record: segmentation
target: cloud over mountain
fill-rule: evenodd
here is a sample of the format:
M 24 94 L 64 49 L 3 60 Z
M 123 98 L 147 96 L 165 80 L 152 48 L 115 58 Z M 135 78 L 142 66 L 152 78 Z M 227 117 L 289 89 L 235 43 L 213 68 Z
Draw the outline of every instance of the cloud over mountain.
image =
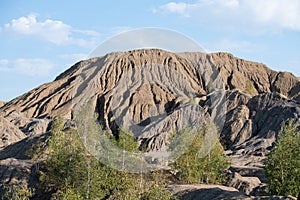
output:
M 271 31 L 285 29 L 300 30 L 300 2 L 296 0 L 288 0 L 284 1 L 280 0 L 267 0 L 263 1 L 257 0 L 212 0 L 214 1 L 206 0 L 199 0 L 194 3 L 178 2 L 170 2 L 161 6 L 153 11 L 167 14 L 169 13 L 178 14 L 185 17 L 192 17 L 198 20 L 200 24 L 202 21 L 214 22 L 219 19 L 226 26 L 232 24 L 237 25 L 241 25 L 245 27 L 249 26 L 262 27 L 266 28 L 266 31 Z
M 77 45 L 83 47 L 91 47 L 95 46 L 96 39 L 99 35 L 99 33 L 95 31 L 91 30 L 79 30 L 75 29 L 71 26 L 61 21 L 57 20 L 47 19 L 43 21 L 38 19 L 36 14 L 29 14 L 29 15 L 21 17 L 17 19 L 13 19 L 11 22 L 4 25 L 4 30 L 13 32 L 24 35 L 36 37 L 43 39 L 56 45 Z M 75 37 L 76 34 L 80 36 Z

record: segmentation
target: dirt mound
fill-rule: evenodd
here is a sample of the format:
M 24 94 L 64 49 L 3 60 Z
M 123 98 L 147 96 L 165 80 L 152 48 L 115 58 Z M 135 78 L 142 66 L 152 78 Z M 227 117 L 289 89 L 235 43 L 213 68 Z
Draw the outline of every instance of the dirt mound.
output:
M 263 186 L 264 178 L 262 174 L 262 161 L 270 150 L 280 128 L 282 124 L 290 118 L 300 119 L 300 80 L 291 73 L 274 71 L 262 64 L 237 58 L 228 53 L 173 53 L 156 49 L 147 49 L 113 53 L 79 62 L 57 77 L 54 81 L 40 86 L 3 105 L 0 109 L 1 131 L 0 146 L 11 144 L 10 146 L 0 149 L 0 154 L 7 154 L 6 148 L 14 149 L 21 148 L 18 142 L 27 137 L 37 136 L 48 131 L 53 117 L 60 115 L 71 122 L 77 114 L 73 111 L 92 101 L 92 113 L 85 114 L 94 114 L 103 128 L 114 134 L 121 128 L 128 126 L 132 129 L 139 142 L 148 152 L 161 150 L 165 148 L 174 131 L 187 125 L 201 126 L 206 122 L 211 120 L 220 126 L 222 142 L 228 147 L 227 154 L 233 158 L 232 172 L 234 176 L 228 184 L 245 191 L 249 194 Z M 247 179 L 243 173 L 245 168 L 257 171 Z M 255 180 L 255 184 L 250 183 L 251 189 L 238 187 L 251 179 Z M 9 157 L 2 158 L 0 164 L 6 162 Z M 6 175 L 10 172 L 4 166 Z M 0 182 L 6 182 L 3 178 Z

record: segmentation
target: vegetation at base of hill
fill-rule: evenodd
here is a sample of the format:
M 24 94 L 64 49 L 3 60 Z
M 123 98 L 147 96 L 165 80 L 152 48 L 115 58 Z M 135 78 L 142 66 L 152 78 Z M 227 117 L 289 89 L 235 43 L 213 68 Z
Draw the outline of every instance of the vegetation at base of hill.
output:
M 109 137 L 113 144 L 122 149 L 129 152 L 133 152 L 137 151 L 139 146 L 138 145 L 134 136 L 130 131 L 126 131 L 122 129 L 121 128 L 118 132 L 118 134 L 116 137 L 111 135 L 109 135 Z
M 289 120 L 289 122 L 283 126 L 281 130 L 278 135 L 278 139 L 275 143 L 274 147 L 268 156 L 265 162 L 265 170 L 268 180 L 268 188 L 269 192 L 273 195 L 287 195 L 298 196 L 300 189 L 300 133 L 294 120 Z
M 5 193 L 2 198 L 2 199 L 7 200 L 29 200 L 34 194 L 34 188 L 29 188 L 24 184 L 21 184 L 17 185 L 5 185 L 4 187 Z
M 195 132 L 193 137 L 187 135 L 182 137 L 188 137 L 193 139 L 188 147 L 184 152 L 171 166 L 175 172 L 177 171 L 176 175 L 180 183 L 187 184 L 211 183 L 218 184 L 222 184 L 225 180 L 224 171 L 228 168 L 230 164 L 230 160 L 224 155 L 224 150 L 220 142 L 216 131 L 216 127 L 212 124 L 210 124 Z M 180 134 L 178 134 L 179 140 L 183 140 Z M 208 139 L 205 137 L 206 134 L 210 134 Z M 184 132 L 191 134 L 190 130 Z M 207 139 L 210 141 L 205 140 Z
M 84 146 L 77 130 L 70 128 L 64 128 L 64 122 L 62 118 L 58 117 L 53 123 L 51 133 L 45 142 L 36 143 L 29 152 L 30 156 L 36 161 L 36 168 L 39 181 L 36 188 L 15 188 L 13 193 L 8 189 L 6 195 L 6 199 L 29 199 L 32 197 L 36 199 L 76 199 L 115 199 L 150 200 L 159 199 L 163 200 L 176 199 L 165 187 L 172 183 L 218 183 L 222 182 L 222 174 L 228 165 L 228 161 L 223 154 L 223 148 L 217 140 L 210 153 L 203 157 L 198 155 L 200 147 L 204 140 L 204 135 L 209 129 L 204 129 L 196 134 L 191 145 L 187 148 L 185 153 L 175 162 L 171 164 L 172 170 L 161 170 L 153 172 L 138 174 L 130 173 L 116 170 L 102 163 L 91 155 L 89 153 Z M 134 152 L 138 151 L 138 145 L 132 134 L 127 134 L 125 130 L 120 130 L 117 137 L 110 137 L 109 140 L 119 148 L 127 151 Z M 174 141 L 182 139 L 188 135 L 180 134 Z M 178 171 L 175 177 L 170 171 Z M 191 134 L 187 129 L 184 133 Z
M 160 199 L 171 199 L 171 193 L 164 189 L 167 182 L 162 179 L 163 175 L 158 179 L 154 178 L 160 174 L 164 174 L 164 171 L 154 172 L 146 175 L 134 174 L 115 170 L 104 164 L 89 154 L 83 145 L 79 135 L 75 129 L 69 128 L 64 130 L 64 124 L 62 118 L 57 118 L 54 122 L 51 130 L 52 134 L 46 141 L 47 145 L 47 149 L 43 151 L 40 149 L 46 147 L 38 144 L 33 147 L 34 150 L 30 152 L 35 159 L 39 160 L 42 156 L 47 158 L 41 161 L 38 174 L 40 183 L 37 189 L 41 193 L 51 193 L 50 199 L 138 199 L 155 199 L 157 196 Z M 121 130 L 118 139 L 111 138 L 116 145 L 129 151 L 135 151 L 137 148 L 137 144 L 131 135 L 127 135 Z

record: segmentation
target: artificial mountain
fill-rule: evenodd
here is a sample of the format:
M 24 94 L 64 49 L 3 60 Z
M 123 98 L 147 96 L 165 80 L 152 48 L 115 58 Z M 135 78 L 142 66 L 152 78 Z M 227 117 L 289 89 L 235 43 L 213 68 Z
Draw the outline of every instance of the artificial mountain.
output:
M 228 180 L 226 184 L 230 189 L 220 185 L 220 191 L 236 193 L 245 199 L 257 195 L 265 186 L 266 179 L 263 169 L 263 161 L 272 148 L 278 133 L 284 123 L 291 118 L 295 119 L 300 123 L 300 79 L 289 72 L 277 72 L 260 63 L 243 60 L 228 53 L 201 53 L 197 52 L 175 53 L 157 49 L 142 49 L 125 52 L 110 53 L 102 57 L 91 58 L 77 63 L 61 74 L 52 82 L 44 84 L 8 102 L 0 104 L 0 185 L 22 181 L 27 182 L 33 181 L 31 175 L 34 162 L 24 153 L 38 140 L 48 134 L 53 120 L 56 116 L 60 115 L 70 124 L 74 123 L 74 108 L 82 106 L 83 102 L 92 99 L 93 111 L 102 127 L 113 134 L 130 120 L 137 140 L 149 152 L 154 152 L 166 148 L 169 139 L 176 128 L 181 128 L 188 123 L 199 126 L 212 119 L 215 124 L 219 125 L 221 142 L 225 145 L 226 155 L 230 157 L 232 162 L 228 172 Z M 201 189 L 197 188 L 200 196 Z

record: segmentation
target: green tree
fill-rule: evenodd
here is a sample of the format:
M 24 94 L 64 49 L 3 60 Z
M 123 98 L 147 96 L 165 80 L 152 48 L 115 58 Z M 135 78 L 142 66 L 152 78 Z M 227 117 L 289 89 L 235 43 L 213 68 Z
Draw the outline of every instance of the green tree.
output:
M 117 172 L 101 163 L 87 152 L 83 145 L 79 136 L 75 129 L 70 129 L 64 130 L 63 121 L 61 118 L 57 118 L 54 122 L 51 132 L 51 136 L 47 140 L 47 149 L 44 153 L 46 156 L 46 160 L 44 161 L 40 170 L 40 180 L 42 184 L 43 190 L 50 191 L 54 191 L 53 198 L 64 199 L 101 199 L 110 194 L 120 182 Z M 36 152 L 41 152 L 40 150 Z
M 276 195 L 290 195 L 297 196 L 300 190 L 300 134 L 296 124 L 294 120 L 289 120 L 282 128 L 278 135 L 278 138 L 276 142 L 274 147 L 268 156 L 265 162 L 265 172 L 267 176 L 268 180 L 268 188 L 270 193 Z
M 45 157 L 45 161 L 42 161 L 39 173 L 39 177 L 42 191 L 52 191 L 51 199 L 60 199 L 71 200 L 75 199 L 79 200 L 84 199 L 155 199 L 157 196 L 160 199 L 167 199 L 170 195 L 169 191 L 164 191 L 165 183 L 162 176 L 158 182 L 152 175 L 146 174 L 134 174 L 115 170 L 101 163 L 87 152 L 76 129 L 65 129 L 63 120 L 58 117 L 54 122 L 51 131 L 51 135 L 46 141 L 46 145 L 34 145 L 31 153 L 36 152 L 35 158 Z M 114 144 L 127 151 L 136 151 L 138 147 L 137 143 L 132 135 L 128 134 L 120 130 L 119 139 L 111 138 Z M 46 148 L 44 151 L 39 148 Z
M 159 171 L 155 171 L 144 174 L 144 180 L 143 187 L 144 185 L 144 190 L 140 198 L 142 200 L 154 200 L 158 199 L 163 200 L 175 200 L 178 198 L 174 196 L 173 196 L 171 192 L 165 188 L 170 184 L 170 180 L 167 177 L 171 175 L 170 174 L 168 170 L 157 170 Z
M 10 185 L 4 186 L 5 193 L 1 199 L 6 200 L 29 200 L 34 194 L 34 190 L 33 188 L 29 188 L 25 185 L 23 184 L 19 184 L 21 185 Z
M 144 193 L 140 199 L 143 200 L 168 200 L 173 199 L 175 200 L 176 198 L 172 196 L 172 193 L 170 191 L 166 190 L 160 186 L 158 185 L 152 185 L 149 190 L 148 190 Z
M 133 134 L 129 131 L 123 130 L 125 129 L 120 129 L 118 132 L 117 138 L 113 136 L 110 136 L 111 142 L 120 148 L 121 149 L 130 152 L 134 152 L 138 150 L 138 142 L 137 144 L 136 139 Z
M 202 129 L 197 131 L 193 137 L 193 140 L 183 155 L 180 156 L 175 162 L 171 164 L 173 170 L 177 171 L 176 175 L 181 183 L 189 183 L 187 184 L 196 183 L 222 183 L 224 180 L 224 171 L 229 167 L 230 163 L 228 158 L 223 155 L 224 150 L 216 135 L 212 133 L 211 137 L 217 137 L 215 138 L 208 138 L 210 141 L 205 141 L 205 134 L 209 134 L 210 129 L 208 125 Z M 215 143 L 210 144 L 211 140 L 215 142 Z M 179 136 L 180 138 L 183 136 Z M 187 135 L 190 136 L 190 134 Z

